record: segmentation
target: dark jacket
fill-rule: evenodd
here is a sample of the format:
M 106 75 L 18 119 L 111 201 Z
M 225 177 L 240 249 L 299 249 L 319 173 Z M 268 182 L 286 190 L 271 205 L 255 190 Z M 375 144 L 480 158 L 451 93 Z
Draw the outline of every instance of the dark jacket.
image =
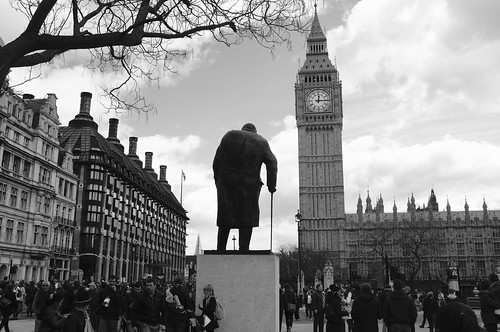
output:
M 287 306 L 284 308 L 289 311 L 288 304 L 297 304 L 297 299 L 296 295 L 292 289 L 289 288 L 284 290 L 284 295 L 286 298 L 286 300 Z
M 500 308 L 500 306 L 492 297 L 490 293 L 482 290 L 479 294 L 480 302 L 480 312 L 481 318 L 484 324 L 497 324 L 497 319 L 494 312 L 495 310 Z
M 340 323 L 345 324 L 342 317 L 344 313 L 342 312 L 342 300 L 339 294 L 335 293 L 327 293 L 325 300 L 325 317 L 327 320 L 327 325 L 336 324 Z
M 138 322 L 142 322 L 153 325 L 160 324 L 165 324 L 164 314 L 166 311 L 166 302 L 163 296 L 159 293 L 155 292 L 152 296 L 145 291 L 137 296 L 137 297 L 131 306 L 131 310 L 136 314 L 132 317 Z
M 219 327 L 218 321 L 215 317 L 215 312 L 217 303 L 215 297 L 212 296 L 207 299 L 203 299 L 201 311 L 202 311 L 202 318 L 205 314 L 211 321 L 205 328 L 206 331 L 212 331 L 217 328 Z
M 427 296 L 423 301 L 423 310 L 429 318 L 429 319 L 433 319 L 432 318 L 438 308 L 438 303 L 434 296 Z
M 244 130 L 232 130 L 225 134 L 217 150 L 213 163 L 214 178 L 217 189 L 218 212 L 217 217 L 217 226 L 225 228 L 246 228 L 259 226 L 259 197 L 262 184 L 260 173 L 262 164 L 266 164 L 267 176 L 267 187 L 274 192 L 276 186 L 277 172 L 277 161 L 269 146 L 268 141 L 255 132 Z
M 95 304 L 101 319 L 108 320 L 118 320 L 119 317 L 124 315 L 125 308 L 124 307 L 124 302 L 123 298 L 119 292 L 115 290 L 110 287 L 105 287 L 98 293 L 97 300 Z M 110 299 L 109 306 L 107 307 L 104 306 L 104 300 L 109 297 Z
M 7 289 L 2 297 L 4 297 L 9 300 L 11 301 L 10 305 L 3 307 L 0 306 L 0 312 L 3 316 L 7 316 L 7 317 L 11 315 L 17 307 L 17 300 L 15 295 L 11 289 Z
M 41 289 L 36 293 L 32 307 L 33 311 L 35 314 L 37 319 L 41 320 L 41 315 L 43 311 L 47 305 L 48 301 L 49 301 L 50 293 L 49 291 L 45 291 Z
M 417 317 L 417 313 L 415 305 L 413 300 L 409 298 L 407 294 L 401 290 L 394 290 L 385 301 L 382 313 L 384 322 L 387 326 L 391 326 L 393 324 L 414 325 Z
M 41 322 L 39 327 L 38 332 L 60 332 L 63 330 L 64 320 L 64 316 L 60 315 L 56 307 L 58 305 L 54 303 L 53 305 L 46 306 L 41 314 Z
M 74 309 L 68 316 L 65 320 L 64 323 L 63 332 L 85 332 L 85 323 L 86 325 L 84 313 L 82 311 Z
M 379 301 L 373 294 L 360 293 L 357 298 L 353 303 L 351 314 L 354 324 L 357 328 L 357 332 L 378 332 L 378 319 L 382 319 L 382 313 Z
M 318 310 L 316 311 L 320 314 L 324 313 L 325 299 L 323 293 L 318 291 L 315 291 L 312 295 L 311 311 L 312 310 Z

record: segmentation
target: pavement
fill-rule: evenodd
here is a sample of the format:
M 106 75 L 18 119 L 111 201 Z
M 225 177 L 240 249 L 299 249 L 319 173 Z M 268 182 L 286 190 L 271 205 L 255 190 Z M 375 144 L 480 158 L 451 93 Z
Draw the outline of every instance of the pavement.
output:
M 26 317 L 23 313 L 18 320 L 10 320 L 9 325 L 11 332 L 34 332 L 34 318 L 30 317 Z M 299 311 L 299 315 L 301 319 L 294 321 L 292 328 L 292 332 L 313 332 L 313 321 L 306 318 L 304 309 L 302 307 Z M 415 332 L 429 332 L 428 323 L 425 328 L 421 328 L 418 326 L 422 323 L 423 313 L 421 312 L 418 313 L 417 323 L 415 327 Z M 281 331 L 284 332 L 286 331 L 286 327 L 284 321 L 283 322 Z M 379 331 L 382 331 L 382 325 L 380 320 Z M 474 310 L 478 316 L 479 316 L 479 310 Z M 482 325 L 481 322 L 480 320 L 480 325 Z

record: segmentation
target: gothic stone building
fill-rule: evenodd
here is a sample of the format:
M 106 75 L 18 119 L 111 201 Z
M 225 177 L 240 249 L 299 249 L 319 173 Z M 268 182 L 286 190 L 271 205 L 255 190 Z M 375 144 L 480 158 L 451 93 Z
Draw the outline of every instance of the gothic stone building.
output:
M 300 219 L 299 224 L 299 247 L 325 252 L 333 265 L 336 277 L 346 280 L 352 272 L 366 277 L 373 273 L 373 261 L 382 266 L 383 259 L 372 253 L 367 253 L 367 239 L 374 238 L 387 226 L 394 227 L 397 235 L 405 232 L 411 227 L 421 228 L 425 225 L 431 228 L 433 236 L 437 238 L 437 249 L 430 253 L 422 260 L 419 277 L 443 277 L 450 265 L 457 265 L 461 276 L 482 277 L 495 270 L 500 253 L 500 211 L 488 211 L 485 203 L 482 211 L 469 211 L 467 203 L 463 212 L 453 212 L 448 204 L 445 212 L 439 212 L 436 197 L 432 192 L 426 209 L 416 209 L 413 197 L 409 200 L 407 212 L 399 213 L 394 205 L 392 213 L 384 213 L 382 197 L 378 199 L 376 208 L 372 208 L 369 195 L 364 213 L 360 198 L 356 214 L 345 214 L 344 199 L 342 137 L 343 111 L 342 98 L 342 84 L 337 69 L 329 59 L 326 39 L 315 12 L 307 42 L 306 59 L 298 73 L 295 88 L 296 121 L 298 130 L 299 194 Z M 391 239 L 384 250 L 391 262 L 399 268 L 399 273 L 409 273 L 403 263 L 406 252 Z

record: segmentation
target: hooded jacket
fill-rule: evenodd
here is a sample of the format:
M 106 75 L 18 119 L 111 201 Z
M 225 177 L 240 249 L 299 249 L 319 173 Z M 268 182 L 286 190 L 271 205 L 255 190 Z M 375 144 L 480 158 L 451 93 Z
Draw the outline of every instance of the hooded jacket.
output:
M 387 299 L 384 304 L 383 311 L 383 317 L 384 323 L 388 326 L 395 324 L 409 325 L 410 326 L 414 324 L 417 318 L 417 313 L 416 308 L 414 302 L 408 296 L 408 295 L 401 290 L 394 290 Z
M 379 301 L 373 294 L 360 293 L 355 301 L 354 301 L 351 313 L 352 318 L 356 327 L 362 332 L 378 332 L 378 319 L 382 319 L 382 313 Z

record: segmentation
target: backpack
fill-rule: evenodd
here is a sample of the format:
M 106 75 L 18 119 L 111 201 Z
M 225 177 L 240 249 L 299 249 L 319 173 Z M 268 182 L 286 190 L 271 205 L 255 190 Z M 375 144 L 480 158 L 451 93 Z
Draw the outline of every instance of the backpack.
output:
M 216 308 L 214 314 L 216 319 L 218 320 L 222 320 L 224 317 L 225 313 L 224 309 L 220 303 L 216 298 Z

